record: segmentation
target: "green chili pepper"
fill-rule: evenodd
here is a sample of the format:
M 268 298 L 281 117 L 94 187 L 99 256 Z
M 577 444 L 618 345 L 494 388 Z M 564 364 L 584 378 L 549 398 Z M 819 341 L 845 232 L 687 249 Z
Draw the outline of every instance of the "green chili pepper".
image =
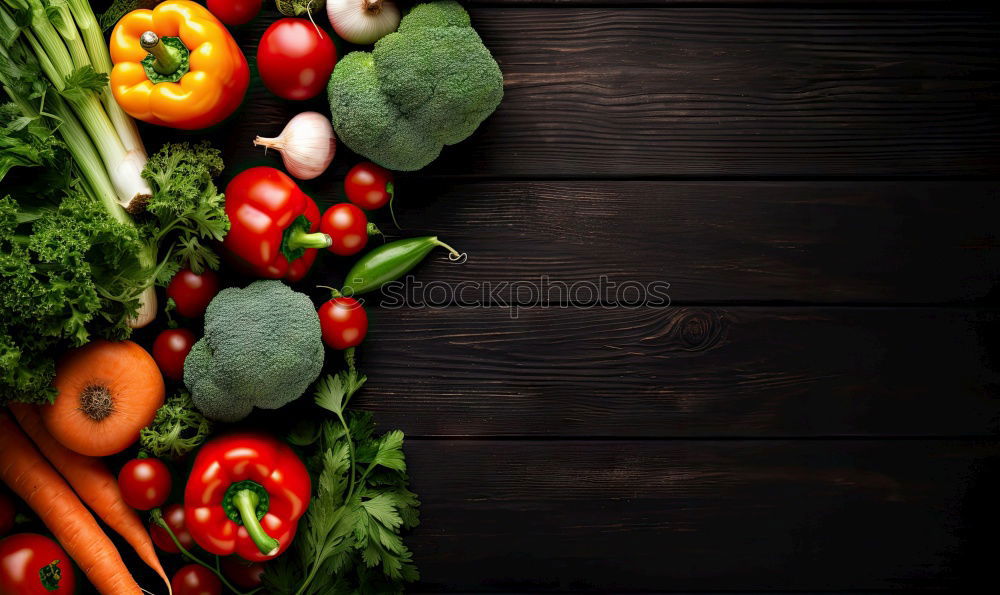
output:
M 456 261 L 465 257 L 453 248 L 442 242 L 435 236 L 429 236 L 399 240 L 377 247 L 359 259 L 346 275 L 342 294 L 348 296 L 363 294 L 380 288 L 385 284 L 399 279 L 419 263 L 436 247 L 443 247 L 450 252 L 449 258 Z

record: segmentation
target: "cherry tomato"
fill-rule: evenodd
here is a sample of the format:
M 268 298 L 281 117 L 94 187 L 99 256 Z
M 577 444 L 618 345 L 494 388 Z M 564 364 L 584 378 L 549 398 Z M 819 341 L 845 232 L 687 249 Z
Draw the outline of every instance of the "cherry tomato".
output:
M 269 90 L 280 97 L 293 100 L 303 100 L 313 98 L 325 89 L 337 61 L 337 52 L 329 33 L 319 33 L 309 20 L 301 18 L 284 18 L 276 21 L 265 31 L 259 43 L 257 54 L 257 65 L 262 81 Z
M 221 563 L 222 570 L 224 574 L 231 582 L 237 586 L 245 588 L 253 588 L 262 584 L 262 577 L 265 567 L 263 563 L 257 562 L 251 562 L 244 560 L 238 556 L 235 555 L 222 558 Z
M 359 302 L 355 298 L 345 296 L 333 298 L 322 305 L 318 312 L 321 324 L 322 336 L 325 343 L 332 348 L 342 350 L 359 345 L 365 337 L 368 329 L 368 320 L 366 312 Z
M 0 488 L 0 536 L 4 535 L 12 529 L 15 523 L 16 513 L 16 509 L 14 500 L 6 491 Z
M 369 162 L 363 162 L 352 167 L 346 175 L 344 185 L 347 198 L 353 203 L 364 209 L 371 210 L 380 208 L 388 204 L 392 198 L 394 177 L 392 172 L 376 164 Z
M 261 10 L 262 0 L 207 0 L 206 5 L 210 12 L 225 24 L 233 26 L 246 24 L 257 16 Z
M 331 207 L 323 214 L 320 224 L 320 231 L 327 234 L 332 238 L 333 242 L 327 249 L 332 253 L 343 256 L 353 255 L 361 251 L 368 242 L 368 221 L 363 211 L 355 205 L 348 203 L 339 203 Z
M 167 525 L 177 538 L 178 542 L 186 549 L 190 550 L 196 544 L 186 527 L 184 509 L 181 504 L 172 504 L 162 510 L 162 517 Z M 171 539 L 167 531 L 155 523 L 150 524 L 150 536 L 158 548 L 169 553 L 179 553 L 180 551 Z
M 161 506 L 166 500 L 170 493 L 172 482 L 169 470 L 163 462 L 156 458 L 132 459 L 122 467 L 117 480 L 122 493 L 123 500 L 130 506 L 140 510 L 149 510 Z
M 219 290 L 219 281 L 216 273 L 207 269 L 200 275 L 196 274 L 188 269 L 181 269 L 171 281 L 166 290 L 167 297 L 173 299 L 178 313 L 183 316 L 193 318 L 203 315 L 209 303 Z
M 171 579 L 171 585 L 174 595 L 222 595 L 222 582 L 211 572 L 198 564 L 190 564 L 180 568 Z
M 41 535 L 29 533 L 22 533 L 10 536 L 0 541 L 0 593 L 7 595 L 50 595 L 54 593 L 72 594 L 76 586 L 75 572 L 70 558 L 54 540 Z
M 154 342 L 152 351 L 154 359 L 164 376 L 170 379 L 178 381 L 183 379 L 184 360 L 197 339 L 191 331 L 186 329 L 166 329 L 159 334 Z

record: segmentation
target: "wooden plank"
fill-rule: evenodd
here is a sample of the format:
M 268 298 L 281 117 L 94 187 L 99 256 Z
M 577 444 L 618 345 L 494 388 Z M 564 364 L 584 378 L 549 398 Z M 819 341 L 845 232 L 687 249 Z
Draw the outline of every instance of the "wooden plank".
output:
M 383 229 L 391 235 L 438 235 L 470 255 L 465 265 L 456 266 L 439 254 L 420 268 L 415 278 L 424 283 L 538 283 L 544 276 L 554 283 L 598 282 L 603 275 L 611 282 L 668 283 L 671 300 L 684 303 L 775 300 L 814 303 L 897 303 L 926 304 L 988 299 L 1000 278 L 1000 260 L 995 223 L 1000 217 L 995 182 L 513 182 L 459 183 L 411 178 L 398 185 L 396 210 L 404 230 L 398 232 L 385 212 L 376 216 Z M 345 271 L 343 262 L 327 258 L 318 265 L 315 278 L 339 281 Z M 512 284 L 498 293 L 506 301 L 527 295 Z M 571 300 L 567 293 L 558 291 L 531 301 Z M 470 291 L 462 296 L 480 304 L 484 296 Z M 342 192 L 322 193 L 328 201 L 339 200 Z
M 994 11 L 798 8 L 751 9 L 677 8 L 586 9 L 494 7 L 472 7 L 474 23 L 505 72 L 506 97 L 502 105 L 473 138 L 450 150 L 423 173 L 430 175 L 550 178 L 571 176 L 600 177 L 664 176 L 694 178 L 723 177 L 994 176 L 1000 173 L 1000 124 L 995 107 L 1000 67 L 995 47 L 1000 47 L 1000 32 Z M 250 145 L 253 134 L 277 132 L 291 115 L 304 109 L 326 109 L 323 99 L 302 103 L 284 102 L 255 87 L 250 104 L 224 131 L 231 163 L 262 155 Z M 238 34 L 251 57 L 268 18 L 259 18 Z M 338 174 L 354 159 L 344 150 L 333 171 Z
M 515 319 L 504 308 L 371 310 L 369 336 L 359 353 L 360 365 L 370 379 L 356 398 L 357 406 L 375 411 L 381 422 L 418 436 L 638 437 L 899 436 L 997 436 L 1000 409 L 996 338 L 1000 319 L 996 311 L 954 309 L 812 308 L 626 308 L 537 308 L 519 310 Z M 305 398 L 297 407 L 312 408 Z
M 409 441 L 406 446 L 410 472 L 422 501 L 422 523 L 408 539 L 422 573 L 424 589 L 441 592 L 466 591 L 548 592 L 554 591 L 793 590 L 816 591 L 915 587 L 965 589 L 988 577 L 998 517 L 995 504 L 1000 450 L 997 443 L 930 441 L 849 441 L 678 441 L 654 442 L 532 441 Z

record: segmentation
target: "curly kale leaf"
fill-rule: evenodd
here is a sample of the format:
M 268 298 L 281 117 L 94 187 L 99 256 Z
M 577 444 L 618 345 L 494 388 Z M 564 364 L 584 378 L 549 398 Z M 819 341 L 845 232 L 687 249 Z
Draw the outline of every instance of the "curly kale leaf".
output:
M 155 218 L 148 231 L 154 241 L 169 248 L 160 251 L 167 256 L 156 281 L 161 285 L 167 283 L 179 267 L 187 267 L 200 274 L 205 268 L 218 269 L 220 259 L 208 243 L 222 241 L 229 229 L 229 220 L 225 213 L 224 195 L 219 192 L 213 181 L 223 170 L 222 153 L 205 141 L 194 145 L 187 143 L 167 143 L 149 159 L 142 176 L 153 185 L 154 195 L 146 209 Z
M 189 393 L 183 392 L 169 398 L 164 405 L 159 408 L 152 423 L 140 431 L 140 443 L 143 449 L 152 455 L 161 458 L 178 459 L 185 456 L 205 442 L 212 429 L 212 423 L 196 409 Z

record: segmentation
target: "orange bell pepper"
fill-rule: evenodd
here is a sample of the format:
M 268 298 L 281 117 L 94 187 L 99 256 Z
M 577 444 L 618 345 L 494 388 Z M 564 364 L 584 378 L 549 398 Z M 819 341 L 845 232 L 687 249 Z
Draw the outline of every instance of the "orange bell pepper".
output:
M 223 24 L 204 7 L 189 0 L 166 0 L 152 10 L 142 9 L 129 12 L 116 25 L 110 38 L 110 53 L 114 65 L 110 78 L 112 92 L 119 105 L 134 118 L 158 125 L 190 130 L 212 126 L 229 116 L 241 103 L 249 82 L 249 67 L 242 52 Z

